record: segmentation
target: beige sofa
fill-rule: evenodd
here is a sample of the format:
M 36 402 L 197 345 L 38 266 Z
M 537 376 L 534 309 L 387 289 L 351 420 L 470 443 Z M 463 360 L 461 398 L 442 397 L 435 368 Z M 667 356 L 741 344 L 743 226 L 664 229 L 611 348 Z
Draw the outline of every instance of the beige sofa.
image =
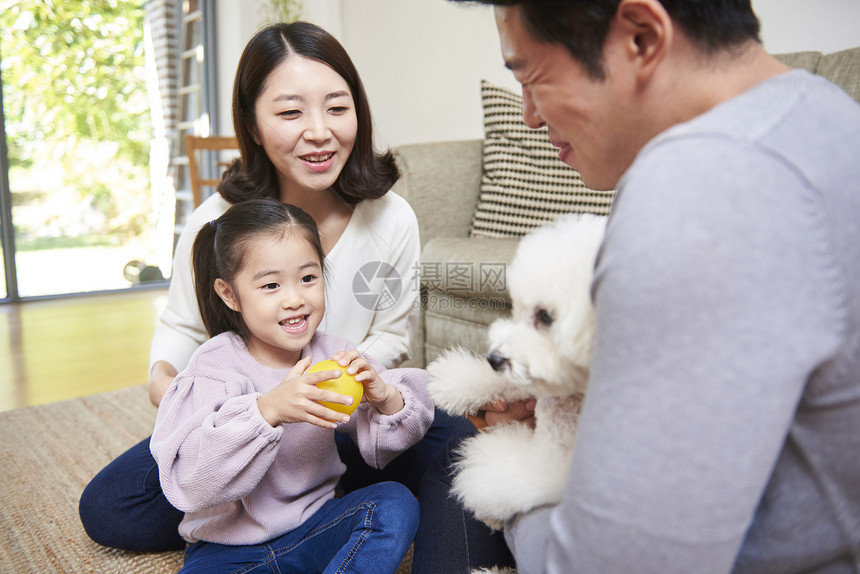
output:
M 409 201 L 416 213 L 421 233 L 422 253 L 421 313 L 418 333 L 413 342 L 411 365 L 424 366 L 438 356 L 444 348 L 456 344 L 479 350 L 486 348 L 486 327 L 497 317 L 510 313 L 510 300 L 506 290 L 491 282 L 457 282 L 444 279 L 446 266 L 458 266 L 470 272 L 495 264 L 503 266 L 510 261 L 518 243 L 518 239 L 469 238 L 470 230 L 480 191 L 483 142 L 478 140 L 407 145 L 397 148 L 395 153 L 403 174 L 395 189 Z M 434 280 L 441 275 L 444 280 Z
M 418 216 L 422 243 L 421 327 L 414 343 L 410 365 L 424 366 L 438 356 L 447 346 L 460 345 L 482 352 L 487 351 L 486 328 L 495 318 L 510 313 L 510 299 L 503 281 L 492 275 L 512 260 L 518 238 L 500 238 L 470 237 L 470 229 L 481 192 L 484 141 L 479 140 L 404 145 L 393 150 L 403 174 L 395 189 L 409 201 Z M 823 75 L 838 85 L 860 103 L 860 47 L 828 55 L 813 51 L 776 56 L 787 64 Z M 464 279 L 460 281 L 449 271 L 462 270 Z

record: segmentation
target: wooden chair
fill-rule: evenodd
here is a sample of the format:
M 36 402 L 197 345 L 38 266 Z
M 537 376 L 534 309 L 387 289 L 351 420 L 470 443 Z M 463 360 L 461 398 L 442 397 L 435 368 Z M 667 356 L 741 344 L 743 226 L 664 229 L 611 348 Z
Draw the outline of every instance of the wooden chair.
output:
M 187 134 L 185 138 L 185 149 L 188 162 L 188 170 L 191 187 L 193 204 L 194 208 L 198 207 L 203 200 L 202 193 L 202 187 L 216 187 L 220 181 L 220 172 L 225 168 L 230 165 L 230 161 L 217 161 L 215 165 L 221 168 L 217 178 L 204 178 L 200 175 L 202 156 L 198 162 L 197 151 L 205 152 L 209 151 L 216 152 L 224 150 L 238 150 L 237 139 L 232 136 L 214 136 L 204 137 Z

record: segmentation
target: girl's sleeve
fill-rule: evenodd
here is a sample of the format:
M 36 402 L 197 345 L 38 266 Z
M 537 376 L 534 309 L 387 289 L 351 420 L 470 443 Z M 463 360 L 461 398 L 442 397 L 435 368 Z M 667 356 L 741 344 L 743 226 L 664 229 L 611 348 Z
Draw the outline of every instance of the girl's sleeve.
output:
M 372 356 L 389 368 L 401 364 L 410 357 L 410 344 L 417 330 L 419 309 L 418 304 L 418 279 L 420 255 L 420 240 L 417 219 L 411 208 L 404 200 L 400 199 L 402 203 L 388 218 L 388 223 L 393 226 L 387 245 L 387 263 L 395 269 L 400 279 L 401 295 L 389 305 L 379 305 L 366 336 L 357 346 L 361 352 Z
M 373 406 L 368 403 L 362 403 L 352 416 L 346 427 L 358 445 L 363 458 L 371 467 L 382 469 L 399 454 L 419 442 L 429 428 L 434 418 L 434 406 L 426 389 L 428 374 L 424 369 L 407 368 L 384 370 L 375 360 L 369 359 L 380 376 L 385 382 L 397 388 L 404 400 L 404 408 L 392 415 L 383 415 Z
M 276 456 L 283 428 L 269 426 L 260 413 L 256 401 L 261 393 L 243 394 L 240 384 L 226 382 L 194 371 L 180 374 L 166 393 L 159 408 L 151 443 L 151 451 L 158 464 L 161 484 L 167 498 L 179 511 L 192 512 L 240 499 L 252 491 L 272 464 Z

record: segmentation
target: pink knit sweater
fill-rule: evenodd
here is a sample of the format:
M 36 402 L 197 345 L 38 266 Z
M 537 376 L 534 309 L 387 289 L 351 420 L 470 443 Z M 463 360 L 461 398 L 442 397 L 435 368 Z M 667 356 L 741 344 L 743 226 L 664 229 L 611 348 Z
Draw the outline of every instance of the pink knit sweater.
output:
M 262 366 L 251 357 L 241 339 L 233 333 L 225 333 L 209 340 L 196 351 L 186 369 L 179 374 L 161 401 L 151 441 L 151 451 L 158 464 L 161 485 L 170 503 L 186 513 L 178 531 L 189 542 L 200 540 L 232 545 L 261 543 L 292 530 L 334 496 L 335 485 L 345 470 L 335 446 L 334 432 L 348 432 L 356 442 L 367 464 L 381 469 L 398 454 L 420 440 L 433 421 L 433 404 L 426 390 L 426 372 L 419 369 L 386 369 L 368 357 L 382 378 L 401 392 L 406 406 L 395 415 L 385 416 L 369 403 L 362 403 L 347 422 L 334 431 L 303 423 L 270 426 L 260 414 L 256 398 L 277 386 L 289 371 Z M 355 348 L 347 340 L 318 332 L 302 355 L 312 354 L 315 362 L 331 357 L 337 351 Z

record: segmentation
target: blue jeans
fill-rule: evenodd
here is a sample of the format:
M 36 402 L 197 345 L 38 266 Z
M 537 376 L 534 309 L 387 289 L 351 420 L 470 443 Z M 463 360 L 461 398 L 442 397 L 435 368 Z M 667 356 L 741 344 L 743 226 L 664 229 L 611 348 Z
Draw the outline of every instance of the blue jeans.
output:
M 79 514 L 85 530 L 94 541 L 105 546 L 140 552 L 178 550 L 185 547 L 185 541 L 178 535 L 178 526 L 185 514 L 172 506 L 162 492 L 157 465 L 150 451 L 150 438 L 146 438 L 111 462 L 91 480 L 83 492 L 79 504 Z
M 502 532 L 494 531 L 473 517 L 450 493 L 452 477 L 451 466 L 456 457 L 455 448 L 461 439 L 477 431 L 472 426 L 470 434 L 454 438 L 435 454 L 423 477 L 420 497 L 421 519 L 414 543 L 412 574 L 470 574 L 473 569 L 495 567 L 515 567 L 515 561 L 508 548 Z
M 185 545 L 177 530 L 184 514 L 169 503 L 161 490 L 156 463 L 151 454 L 148 437 L 121 455 L 102 470 L 87 486 L 82 494 L 79 505 L 80 518 L 87 533 L 94 541 L 105 546 L 141 552 L 150 552 L 182 549 Z M 475 432 L 472 425 L 466 418 L 452 417 L 437 409 L 433 424 L 421 441 L 397 457 L 383 470 L 372 469 L 363 461 L 357 447 L 347 434 L 340 433 L 336 435 L 338 450 L 348 469 L 341 480 L 341 491 L 348 493 L 360 488 L 383 481 L 394 481 L 403 484 L 416 496 L 420 498 L 419 488 L 424 471 L 436 452 L 451 439 Z
M 353 492 L 342 498 L 330 500 L 299 527 L 279 537 L 259 545 L 233 546 L 202 542 L 189 545 L 185 553 L 185 564 L 179 573 L 225 574 L 232 573 L 357 573 L 376 574 L 395 573 L 411 543 L 418 525 L 419 510 L 417 501 L 407 488 L 398 483 L 383 482 Z

